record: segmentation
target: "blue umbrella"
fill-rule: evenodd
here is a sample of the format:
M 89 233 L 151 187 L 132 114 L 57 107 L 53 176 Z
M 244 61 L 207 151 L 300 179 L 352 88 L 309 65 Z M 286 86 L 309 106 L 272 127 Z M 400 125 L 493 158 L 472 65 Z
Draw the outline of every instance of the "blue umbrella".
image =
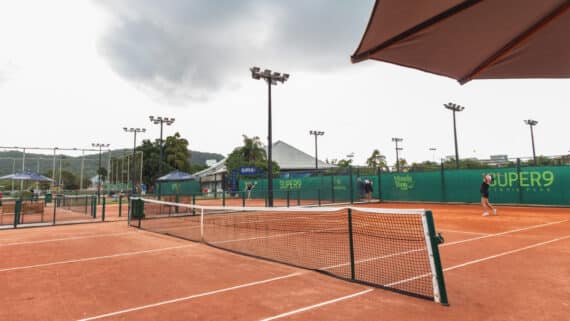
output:
M 5 180 L 32 181 L 36 181 L 40 182 L 45 181 L 51 181 L 53 180 L 49 178 L 34 172 L 29 171 L 25 171 L 25 172 L 16 173 L 7 175 L 0 177 L 0 180 Z
M 157 181 L 161 182 L 176 181 L 185 181 L 194 180 L 197 178 L 193 175 L 177 170 L 174 171 L 169 173 L 157 179 Z

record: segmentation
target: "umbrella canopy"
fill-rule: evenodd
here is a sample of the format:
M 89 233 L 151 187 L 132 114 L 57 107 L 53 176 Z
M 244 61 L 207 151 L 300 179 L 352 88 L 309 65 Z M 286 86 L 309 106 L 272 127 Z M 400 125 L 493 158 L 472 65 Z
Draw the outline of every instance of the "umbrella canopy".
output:
M 45 181 L 51 181 L 53 180 L 37 173 L 29 171 L 24 171 L 26 172 L 17 173 L 4 176 L 0 177 L 0 180 L 29 181 L 36 181 L 40 182 Z
M 169 173 L 157 179 L 157 181 L 161 182 L 176 181 L 184 181 L 193 180 L 197 179 L 193 175 L 177 170 L 174 171 Z
M 392 63 L 454 78 L 462 84 L 474 79 L 533 78 L 570 78 L 570 72 L 570 11 L 570 0 L 451 0 L 376 0 L 368 25 L 358 48 L 351 58 L 353 63 L 371 59 Z

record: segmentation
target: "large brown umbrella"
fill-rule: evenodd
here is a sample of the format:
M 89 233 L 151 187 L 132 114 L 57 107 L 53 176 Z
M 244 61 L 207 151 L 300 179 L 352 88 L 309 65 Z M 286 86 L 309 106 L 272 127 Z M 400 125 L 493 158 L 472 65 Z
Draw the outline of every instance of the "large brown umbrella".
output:
M 354 63 L 369 59 L 379 60 L 454 78 L 463 84 L 473 79 L 531 78 L 570 78 L 570 0 L 376 0 L 367 28 L 358 48 L 351 58 Z

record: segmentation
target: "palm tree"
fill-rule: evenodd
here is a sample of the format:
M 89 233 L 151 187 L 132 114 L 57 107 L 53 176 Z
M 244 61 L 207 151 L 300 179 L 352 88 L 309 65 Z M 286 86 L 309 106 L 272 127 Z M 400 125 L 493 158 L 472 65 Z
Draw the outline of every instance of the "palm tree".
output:
M 381 154 L 379 150 L 375 149 L 372 154 L 367 160 L 366 162 L 368 166 L 368 167 L 375 168 L 385 168 L 386 166 L 385 158 Z
M 253 162 L 266 159 L 266 152 L 258 136 L 250 137 L 243 135 L 243 141 L 244 145 L 240 148 L 240 152 L 244 160 L 249 162 Z

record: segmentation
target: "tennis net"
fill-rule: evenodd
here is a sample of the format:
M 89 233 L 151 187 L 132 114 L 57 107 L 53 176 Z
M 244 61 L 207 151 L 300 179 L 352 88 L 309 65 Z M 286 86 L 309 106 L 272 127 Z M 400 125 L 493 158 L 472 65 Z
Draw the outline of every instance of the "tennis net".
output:
M 92 195 L 64 195 L 55 199 L 55 206 L 60 209 L 75 213 L 83 214 L 93 216 L 94 212 L 94 206 L 96 206 L 96 197 Z
M 142 198 L 132 200 L 129 224 L 146 230 L 204 243 L 214 247 L 238 253 L 317 271 L 347 280 L 433 300 L 447 305 L 447 298 L 437 245 L 443 241 L 435 232 L 431 211 L 348 207 L 291 207 L 287 208 L 269 207 L 217 207 L 167 202 Z

